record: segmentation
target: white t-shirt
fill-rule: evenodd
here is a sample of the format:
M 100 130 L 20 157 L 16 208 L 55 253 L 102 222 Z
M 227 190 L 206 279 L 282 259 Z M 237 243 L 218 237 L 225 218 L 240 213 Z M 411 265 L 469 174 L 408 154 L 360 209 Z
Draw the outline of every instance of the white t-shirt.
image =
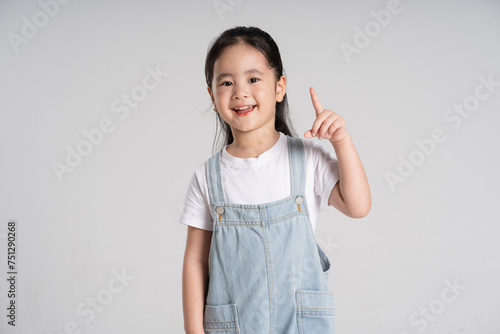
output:
M 222 150 L 221 159 L 221 171 L 222 185 L 226 201 L 233 204 L 263 204 L 283 199 L 291 195 L 288 147 L 286 135 L 280 132 L 280 136 L 275 145 L 256 158 L 239 158 L 229 155 L 226 150 L 227 146 Z M 327 207 L 329 195 L 339 178 L 338 162 L 333 147 L 329 150 L 315 140 L 302 139 L 304 143 L 306 166 L 305 194 L 313 231 L 315 230 L 318 213 L 321 207 Z M 209 211 L 211 206 L 206 175 L 205 162 L 196 167 L 185 197 L 183 210 L 179 223 L 193 226 L 198 228 L 213 231 L 213 222 Z

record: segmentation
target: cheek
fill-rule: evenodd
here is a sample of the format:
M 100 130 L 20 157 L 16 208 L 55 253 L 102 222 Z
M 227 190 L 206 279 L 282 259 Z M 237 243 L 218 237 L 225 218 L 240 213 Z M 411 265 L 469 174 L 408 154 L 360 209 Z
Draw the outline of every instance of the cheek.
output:
M 273 86 L 268 86 L 260 88 L 254 92 L 254 96 L 263 102 L 265 101 L 269 102 L 270 99 L 272 103 L 273 102 L 275 101 L 275 97 L 274 93 L 275 91 L 275 87 Z
M 220 103 L 228 100 L 229 98 L 230 93 L 226 90 L 217 90 L 214 95 L 214 97 L 215 101 Z

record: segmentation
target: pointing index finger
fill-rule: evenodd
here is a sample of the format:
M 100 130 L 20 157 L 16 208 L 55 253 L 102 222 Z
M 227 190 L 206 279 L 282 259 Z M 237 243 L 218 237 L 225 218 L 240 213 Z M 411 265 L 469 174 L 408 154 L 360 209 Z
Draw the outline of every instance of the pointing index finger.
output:
M 323 111 L 323 107 L 313 87 L 311 87 L 310 90 L 311 98 L 314 108 L 316 112 L 316 115 L 318 115 Z

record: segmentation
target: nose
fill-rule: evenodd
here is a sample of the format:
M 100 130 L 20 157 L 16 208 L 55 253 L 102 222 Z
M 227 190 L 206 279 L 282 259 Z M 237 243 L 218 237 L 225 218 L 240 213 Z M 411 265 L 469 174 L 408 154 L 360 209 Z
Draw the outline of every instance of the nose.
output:
M 244 99 L 249 97 L 248 87 L 244 83 L 240 83 L 236 84 L 236 82 L 234 85 L 233 94 L 232 98 L 236 100 L 240 99 Z

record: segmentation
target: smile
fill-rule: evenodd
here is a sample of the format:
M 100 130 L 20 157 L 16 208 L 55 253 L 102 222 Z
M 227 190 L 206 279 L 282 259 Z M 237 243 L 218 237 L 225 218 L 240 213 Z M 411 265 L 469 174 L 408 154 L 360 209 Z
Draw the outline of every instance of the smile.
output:
M 248 106 L 235 108 L 231 109 L 239 116 L 243 116 L 247 115 L 252 111 L 253 111 L 256 106 L 255 105 L 253 106 Z

